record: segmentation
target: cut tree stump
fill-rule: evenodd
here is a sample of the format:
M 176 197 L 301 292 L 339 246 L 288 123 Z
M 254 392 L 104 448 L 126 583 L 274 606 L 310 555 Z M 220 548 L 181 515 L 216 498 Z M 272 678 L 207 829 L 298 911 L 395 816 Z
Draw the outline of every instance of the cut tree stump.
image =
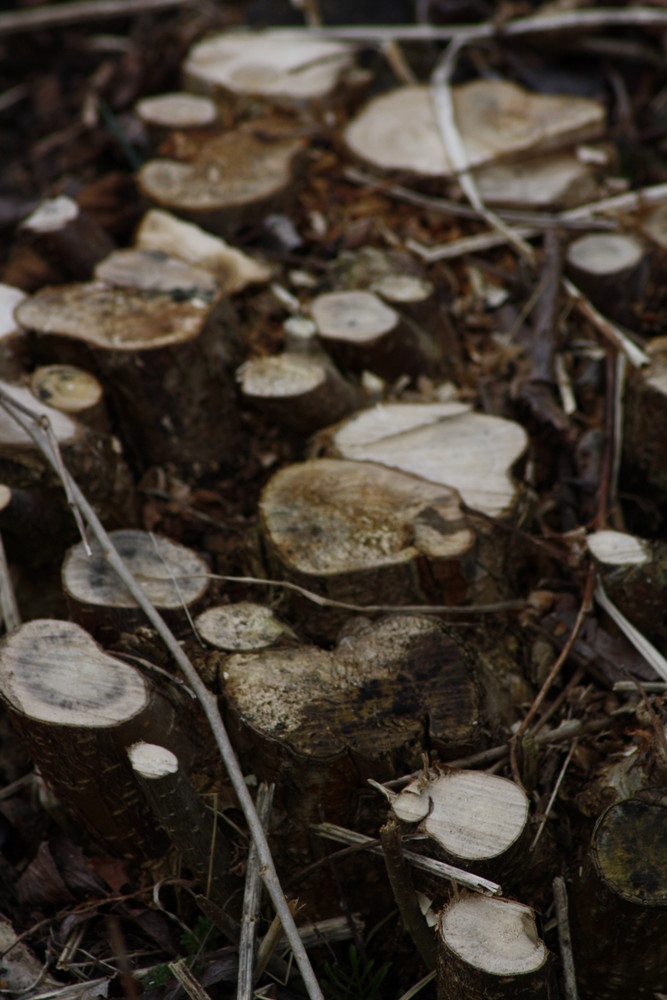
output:
M 624 408 L 625 422 L 623 442 L 624 457 L 628 464 L 639 469 L 662 494 L 667 494 L 667 464 L 664 459 L 667 452 L 667 338 L 661 337 L 649 342 L 646 348 L 651 360 L 648 366 L 628 373 Z
M 406 375 L 414 379 L 420 375 L 435 376 L 444 371 L 444 354 L 436 335 L 422 329 L 369 291 L 343 291 L 323 294 L 314 299 L 310 306 L 310 312 L 323 342 L 341 368 L 359 371 L 366 369 L 392 381 Z
M 250 284 L 264 284 L 270 279 L 272 271 L 269 266 L 235 248 L 192 223 L 188 223 L 160 209 L 152 209 L 144 215 L 135 235 L 135 244 L 138 249 L 160 252 L 169 256 L 182 259 L 199 268 L 209 271 L 215 278 L 222 293 L 228 295 L 240 292 Z
M 645 245 L 634 235 L 622 233 L 591 233 L 578 238 L 569 244 L 566 254 L 567 272 L 574 282 L 604 314 L 616 321 L 631 327 L 638 323 L 639 311 L 649 275 L 649 260 Z
M 550 1000 L 555 1000 L 556 994 L 551 985 L 551 963 L 549 953 L 538 935 L 534 914 L 530 907 L 516 901 L 473 895 L 465 895 L 451 902 L 440 915 L 437 935 L 438 951 L 437 1000 Z
M 29 369 L 29 350 L 26 332 L 21 328 L 14 315 L 15 310 L 26 297 L 26 293 L 22 290 L 8 284 L 0 283 L 0 371 L 4 379 L 13 381 L 20 377 L 23 373 Z
M 650 997 L 667 989 L 667 806 L 661 803 L 662 791 L 656 789 L 656 800 L 627 799 L 611 806 L 598 820 L 584 866 L 573 887 L 570 910 L 576 974 L 582 1000 L 618 1000 L 629 997 Z
M 218 282 L 209 271 L 159 251 L 142 249 L 116 250 L 97 265 L 94 274 L 95 279 L 112 286 L 154 292 L 162 292 L 187 300 L 198 298 L 209 302 L 215 299 L 219 290 Z
M 599 136 L 604 128 L 606 112 L 602 103 L 578 97 L 534 94 L 508 81 L 494 79 L 472 81 L 452 89 L 456 119 L 471 167 L 479 167 L 499 159 L 508 159 L 570 145 Z M 446 151 L 436 117 L 430 88 L 426 86 L 404 86 L 372 99 L 345 128 L 344 137 L 348 148 L 363 160 L 386 170 L 405 171 L 427 177 L 453 177 L 455 172 Z
M 26 529 L 25 557 L 21 555 L 20 535 L 16 537 L 15 554 L 21 562 L 38 554 L 43 545 L 42 560 L 61 554 L 77 535 L 77 529 L 61 483 L 31 437 L 4 409 L 0 406 L 0 480 L 13 492 L 12 515 L 16 515 L 15 523 L 18 530 Z M 70 415 L 38 401 L 27 385 L 0 381 L 0 389 L 13 401 L 48 421 L 65 465 L 79 484 L 103 521 L 112 527 L 121 523 L 132 524 L 135 519 L 134 496 L 130 474 L 123 458 L 119 442 L 108 434 L 95 432 Z M 38 510 L 43 513 L 31 524 L 19 514 L 22 509 L 27 519 Z M 36 546 L 27 544 L 27 539 L 34 541 Z
M 216 103 L 209 97 L 180 92 L 174 92 L 144 98 L 136 103 L 134 110 L 145 129 L 152 146 L 157 148 L 173 130 L 186 131 L 190 130 L 212 128 L 218 123 L 219 113 Z
M 192 550 L 162 537 L 138 530 L 119 530 L 110 533 L 110 538 L 127 566 L 150 600 L 172 628 L 180 634 L 191 630 L 191 617 L 200 610 L 209 582 L 209 568 L 206 562 Z M 62 568 L 62 584 L 72 618 L 102 642 L 111 643 L 122 632 L 130 632 L 146 620 L 143 613 L 107 561 L 98 542 L 91 540 L 92 555 L 87 554 L 82 542 L 69 549 Z
M 308 356 L 302 353 L 285 352 L 279 355 L 253 359 L 243 364 L 237 373 L 242 396 L 268 419 L 303 437 L 337 422 L 356 409 L 362 402 L 362 393 L 345 380 L 324 354 Z
M 467 604 L 497 589 L 477 560 L 475 531 L 461 510 L 457 495 L 450 489 L 372 463 L 320 459 L 286 467 L 274 475 L 264 489 L 260 503 L 261 530 L 277 575 L 327 598 L 360 606 L 436 603 Z M 320 639 L 333 639 L 340 625 L 352 611 L 320 607 L 297 595 L 293 601 L 294 614 L 304 630 Z
M 224 697 L 236 744 L 249 765 L 261 778 L 279 775 L 278 791 L 290 795 L 289 817 L 296 827 L 324 816 L 337 822 L 354 815 L 360 786 L 367 777 L 385 781 L 419 766 L 421 755 L 430 746 L 445 760 L 478 745 L 481 735 L 478 683 L 470 655 L 450 638 L 441 624 L 426 617 L 389 616 L 375 623 L 361 622 L 343 637 L 331 652 L 315 646 L 293 646 L 230 656 L 223 667 Z
M 269 212 L 283 211 L 290 206 L 296 194 L 298 164 L 305 150 L 305 140 L 269 119 L 265 122 L 258 120 L 249 125 L 200 142 L 188 142 L 181 159 L 155 159 L 144 164 L 138 172 L 137 179 L 142 194 L 153 203 L 202 226 L 221 236 L 229 236 L 245 225 L 258 225 Z
M 170 464 L 180 469 L 211 470 L 236 461 L 239 456 L 239 422 L 232 373 L 240 359 L 233 311 L 226 296 L 177 295 L 174 291 L 152 291 L 113 287 L 98 281 L 46 288 L 22 303 L 17 310 L 18 320 L 37 334 L 36 352 L 46 361 L 62 362 L 64 353 L 71 355 L 66 359 L 85 368 L 93 366 L 113 402 L 121 431 L 129 451 L 139 464 Z
M 44 201 L 23 221 L 18 231 L 19 242 L 28 246 L 62 274 L 66 280 L 85 280 L 90 278 L 95 264 L 109 254 L 114 248 L 114 242 L 104 229 L 91 220 L 72 198 L 63 195 Z
M 31 391 L 37 400 L 73 417 L 95 431 L 110 433 L 110 424 L 104 400 L 104 390 L 99 380 L 90 372 L 75 366 L 55 364 L 36 368 L 33 372 L 30 381 Z
M 193 45 L 183 66 L 184 79 L 188 89 L 213 95 L 217 99 L 231 103 L 240 111 L 258 98 L 277 106 L 296 108 L 329 103 L 343 91 L 368 80 L 368 75 L 355 69 L 355 47 L 346 42 L 320 40 L 307 30 L 255 32 L 239 31 L 216 35 Z
M 210 608 L 200 614 L 195 621 L 196 629 L 203 640 L 208 644 L 218 649 L 228 652 L 252 652 L 296 640 L 296 636 L 290 627 L 280 621 L 271 609 L 251 602 L 240 602 L 235 604 L 221 605 Z
M 607 595 L 632 624 L 662 649 L 667 641 L 667 544 L 659 542 L 645 540 L 624 532 L 605 530 L 590 535 L 587 540 L 588 547 L 594 559 Z
M 544 156 L 535 156 L 519 162 L 492 164 L 478 169 L 474 175 L 481 198 L 488 205 L 525 210 L 530 209 L 565 209 L 596 200 L 600 195 L 594 172 L 591 166 L 581 161 L 573 152 L 554 153 Z
M 427 833 L 426 853 L 456 866 L 468 869 L 502 884 L 513 873 L 520 858 L 527 848 L 528 824 L 530 805 L 526 794 L 520 786 L 503 777 L 483 772 L 453 769 L 444 773 L 430 772 L 427 779 L 421 778 L 410 784 L 397 796 L 390 799 L 393 812 L 402 823 L 419 824 L 418 832 Z
M 104 652 L 84 630 L 72 622 L 37 619 L 14 630 L 0 645 L 0 691 L 14 726 L 48 786 L 80 820 L 90 835 L 114 853 L 154 857 L 163 852 L 166 845 L 129 766 L 124 748 L 144 737 L 175 749 L 191 767 L 193 752 L 174 702 L 150 687 L 139 672 L 133 667 Z

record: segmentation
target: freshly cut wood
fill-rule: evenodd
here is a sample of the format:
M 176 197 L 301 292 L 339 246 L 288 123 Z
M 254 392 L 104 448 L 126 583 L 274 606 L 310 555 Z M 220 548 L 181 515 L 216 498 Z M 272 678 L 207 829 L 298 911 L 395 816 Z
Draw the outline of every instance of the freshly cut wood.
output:
M 417 780 L 406 787 L 391 803 L 393 813 L 404 823 L 419 823 L 419 831 L 427 834 L 445 860 L 460 867 L 469 868 L 502 883 L 515 865 L 520 853 L 525 849 L 528 832 L 529 802 L 524 790 L 512 781 L 494 774 L 456 769 L 443 773 L 431 772 L 427 781 Z
M 182 732 L 178 727 L 173 704 L 149 687 L 139 671 L 104 652 L 83 629 L 71 622 L 39 619 L 20 626 L 0 644 L 0 695 L 20 736 L 45 781 L 67 808 L 74 812 L 90 834 L 114 853 L 155 856 L 163 852 L 165 845 L 127 761 L 124 748 L 142 737 L 177 748 L 191 764 L 192 753 Z
M 154 144 L 159 144 L 172 130 L 181 130 L 210 128 L 216 124 L 219 118 L 217 105 L 211 98 L 182 92 L 174 92 L 144 98 L 136 103 L 134 110 Z
M 238 887 L 238 881 L 230 872 L 232 849 L 222 830 L 217 829 L 214 815 L 198 796 L 177 756 L 166 747 L 140 741 L 131 746 L 127 751 L 131 766 L 157 822 L 198 879 L 208 898 L 222 908 L 228 908 L 230 892 Z
M 629 372 L 627 381 L 625 399 L 624 457 L 629 465 L 639 469 L 646 479 L 663 493 L 667 493 L 667 464 L 664 459 L 667 452 L 667 338 L 661 337 L 649 343 L 646 348 L 651 360 L 649 366 Z
M 277 129 L 268 122 L 255 121 L 251 126 L 243 127 L 197 143 L 193 142 L 182 160 L 158 159 L 146 162 L 137 175 L 139 186 L 144 196 L 156 204 L 201 225 L 219 235 L 230 235 L 244 225 L 257 225 L 267 213 L 284 209 L 294 194 L 297 161 L 305 148 L 304 138 Z
M 179 219 L 167 212 L 153 208 L 145 214 L 135 234 L 135 243 L 138 249 L 160 252 L 186 261 L 213 274 L 223 294 L 231 294 L 241 291 L 250 284 L 262 284 L 270 279 L 272 272 L 270 267 L 235 248 L 197 226 Z
M 92 362 L 117 413 L 119 426 L 129 452 L 139 464 L 171 464 L 181 469 L 207 470 L 234 463 L 239 451 L 239 422 L 232 374 L 240 352 L 231 306 L 226 298 L 213 296 L 208 301 L 200 295 L 180 296 L 170 292 L 113 287 L 101 282 L 73 284 L 44 289 L 22 303 L 16 313 L 20 322 L 40 335 L 35 350 L 54 361 L 62 360 L 63 344 L 87 367 Z
M 529 440 L 520 424 L 497 417 L 472 412 L 468 405 L 456 402 L 419 404 L 397 402 L 379 405 L 355 414 L 332 431 L 326 452 L 346 459 L 375 462 L 406 472 L 457 491 L 470 508 L 496 518 L 510 517 L 518 504 L 518 486 L 512 475 L 513 467 L 525 452 Z
M 596 199 L 599 195 L 595 175 L 590 165 L 582 162 L 574 153 L 565 152 L 531 158 L 521 162 L 492 164 L 477 170 L 475 176 L 480 195 L 487 205 L 528 209 L 561 209 L 570 208 Z
M 320 355 L 322 351 L 317 334 L 317 326 L 312 320 L 304 316 L 295 315 L 288 318 L 283 325 L 286 351 L 292 354 Z
M 440 914 L 437 939 L 438 949 L 437 1000 L 550 1000 L 557 995 L 551 984 L 551 964 L 548 950 L 538 935 L 534 913 L 530 907 L 515 901 L 468 894 L 455 900 Z
M 667 544 L 645 540 L 624 532 L 607 530 L 597 532 L 589 536 L 587 542 L 589 550 L 593 556 L 607 595 L 632 624 L 661 648 L 667 637 Z
M 96 432 L 65 412 L 38 401 L 27 385 L 0 381 L 0 390 L 12 401 L 48 421 L 66 466 L 80 485 L 102 519 L 113 527 L 119 523 L 133 523 L 135 516 L 132 481 L 118 442 L 108 434 Z M 4 483 L 14 492 L 15 510 L 41 511 L 42 515 L 32 524 L 28 537 L 46 542 L 45 551 L 62 553 L 64 549 L 78 534 L 62 484 L 47 462 L 33 438 L 0 406 L 0 474 Z
M 243 364 L 237 374 L 243 397 L 272 420 L 291 431 L 305 437 L 324 427 L 337 422 L 357 408 L 362 403 L 362 394 L 347 381 L 325 356 L 307 356 L 302 353 L 286 352 L 280 355 L 253 359 Z
M 160 251 L 140 249 L 126 249 L 113 252 L 95 267 L 94 278 L 109 285 L 147 291 L 164 292 L 187 299 L 200 298 L 210 302 L 216 297 L 219 287 L 215 278 L 209 271 L 168 255 Z
M 387 780 L 400 774 L 402 765 L 416 766 L 425 747 L 435 747 L 443 759 L 453 758 L 461 747 L 475 746 L 480 736 L 479 693 L 474 667 L 466 651 L 454 642 L 439 623 L 426 617 L 390 616 L 375 623 L 364 622 L 346 634 L 331 652 L 315 646 L 295 646 L 230 656 L 224 667 L 224 695 L 238 744 L 260 777 L 275 775 L 277 756 L 282 763 L 285 789 L 294 789 L 290 818 L 314 819 L 318 803 L 336 823 L 355 810 L 355 793 L 366 777 Z
M 628 799 L 613 805 L 600 817 L 594 831 L 589 852 L 571 893 L 571 918 L 575 965 L 581 1000 L 619 1000 L 626 997 L 651 997 L 667 988 L 667 807 L 659 801 L 662 794 L 658 791 L 656 801 Z
M 317 39 L 309 30 L 269 31 L 260 32 L 237 31 L 213 36 L 193 46 L 182 68 L 187 88 L 221 97 L 264 98 L 275 104 L 300 105 L 328 100 L 351 73 L 355 65 L 355 48 L 348 43 Z
M 384 302 L 371 291 L 343 291 L 322 294 L 311 302 L 310 311 L 322 341 L 342 368 L 368 369 L 387 379 L 395 379 L 405 375 L 415 378 L 421 375 L 436 375 L 442 372 L 444 364 L 443 350 L 436 337 L 423 330 Z
M 471 167 L 478 167 L 491 162 L 535 152 L 542 153 L 600 135 L 604 127 L 606 111 L 601 103 L 580 97 L 535 94 L 505 80 L 477 80 L 452 88 L 456 118 Z M 366 161 L 387 170 L 401 170 L 425 176 L 450 178 L 454 172 L 437 123 L 430 90 L 427 86 L 406 86 L 372 99 L 344 130 L 345 141 L 352 152 Z
M 271 609 L 251 602 L 240 602 L 235 604 L 221 605 L 207 609 L 196 618 L 195 623 L 198 633 L 205 642 L 218 649 L 230 652 L 249 652 L 271 647 L 286 640 L 295 640 L 294 632 L 285 624 L 280 621 Z
M 628 325 L 636 324 L 638 317 L 638 307 L 641 303 L 649 273 L 649 261 L 645 245 L 634 235 L 623 233 L 590 233 L 574 240 L 568 247 L 566 255 L 567 270 L 576 285 L 607 315 L 618 322 Z
M 95 375 L 88 371 L 74 366 L 53 364 L 36 368 L 31 376 L 30 385 L 31 390 L 36 399 L 66 414 L 71 414 L 87 426 L 100 431 L 108 431 L 109 423 L 103 396 L 103 387 Z
M 174 629 L 181 631 L 189 629 L 192 614 L 198 611 L 209 584 L 209 569 L 205 561 L 192 550 L 160 536 L 137 530 L 118 530 L 110 534 L 111 539 L 129 569 L 140 584 L 146 595 Z M 62 568 L 62 581 L 72 618 L 100 639 L 112 639 L 122 631 L 128 631 L 144 621 L 143 613 L 107 561 L 99 544 L 91 540 L 92 555 L 88 555 L 82 542 L 69 549 Z
M 84 280 L 90 277 L 95 264 L 114 250 L 114 243 L 110 236 L 84 213 L 73 199 L 63 195 L 43 201 L 23 222 L 19 230 L 19 239 L 27 243 L 51 264 L 55 265 L 67 280 Z
M 26 333 L 20 326 L 14 315 L 15 310 L 26 297 L 26 293 L 22 290 L 11 285 L 0 283 L 0 370 L 4 379 L 11 380 L 17 378 L 27 370 L 29 365 L 29 351 Z
M 325 597 L 362 606 L 422 604 L 435 596 L 432 589 L 435 579 L 440 603 L 464 604 L 474 599 L 488 582 L 476 561 L 475 534 L 461 510 L 456 494 L 447 488 L 371 463 L 320 459 L 286 467 L 275 474 L 264 489 L 260 503 L 260 523 L 270 556 L 279 575 Z M 292 607 L 305 631 L 321 637 L 332 637 L 349 612 L 319 607 L 297 596 Z

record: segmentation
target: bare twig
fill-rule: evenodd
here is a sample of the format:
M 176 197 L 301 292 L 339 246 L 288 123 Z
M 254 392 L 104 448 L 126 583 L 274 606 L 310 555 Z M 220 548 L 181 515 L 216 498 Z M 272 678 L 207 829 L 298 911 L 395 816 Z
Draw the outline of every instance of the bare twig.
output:
M 53 4 L 0 14 L 0 37 L 20 33 L 57 28 L 118 18 L 139 16 L 147 12 L 164 10 L 169 8 L 191 6 L 194 0 L 81 0 L 77 2 Z
M 636 629 L 609 598 L 604 589 L 602 583 L 598 580 L 595 587 L 595 600 L 612 619 L 630 642 L 663 680 L 667 682 L 667 660 L 643 634 Z
M 522 257 L 531 263 L 535 260 L 533 248 L 519 235 L 504 223 L 502 219 L 485 205 L 479 193 L 470 165 L 468 156 L 457 124 L 451 87 L 451 80 L 459 53 L 469 39 L 462 37 L 452 41 L 436 66 L 431 78 L 431 97 L 438 126 L 447 155 L 456 172 L 458 181 L 470 203 L 483 217 L 492 228 L 498 230 Z
M 558 776 L 546 807 L 545 812 L 535 836 L 529 850 L 533 851 L 538 843 L 552 809 L 566 772 L 579 740 L 575 738 L 572 743 Z
M 563 974 L 564 1000 L 578 1000 L 578 995 L 569 920 L 567 891 L 564 879 L 559 876 L 553 879 L 553 891 L 558 928 L 559 946 Z
M 252 1000 L 256 929 L 261 899 L 261 874 L 258 854 L 253 843 L 250 848 L 247 864 L 242 916 L 241 933 L 239 948 L 239 968 L 237 986 L 237 1000 Z M 268 830 L 273 794 L 275 786 L 262 783 L 258 788 L 256 800 L 256 810 L 264 828 Z
M 381 844 L 391 888 L 405 927 L 427 968 L 434 969 L 436 962 L 436 950 L 434 937 L 420 909 L 414 887 L 410 878 L 404 856 L 398 823 L 395 817 L 390 816 L 380 831 Z
M 412 1000 L 426 986 L 436 978 L 436 971 L 432 971 L 411 987 L 398 999 L 401 1000 Z
M 582 292 L 568 278 L 562 278 L 563 286 L 572 299 L 580 313 L 593 324 L 600 333 L 619 350 L 623 352 L 631 363 L 636 367 L 648 364 L 650 360 L 647 354 L 640 348 L 617 326 L 599 312 Z
M 43 419 L 35 414 L 31 421 L 16 407 L 12 398 L 0 389 L 0 402 L 7 411 L 34 440 L 54 470 L 67 476 L 72 494 L 92 533 L 101 545 L 104 556 L 155 629 L 186 678 L 201 704 L 224 762 L 262 863 L 262 875 L 267 889 L 291 946 L 309 996 L 313 1000 L 324 1000 L 323 996 L 284 895 L 262 825 L 257 816 L 254 805 L 219 711 L 216 697 L 208 690 L 180 644 L 125 565 L 92 507 L 67 471 L 59 463 L 43 426 Z
M 468 888 L 486 895 L 498 895 L 502 894 L 501 886 L 488 880 L 440 861 L 422 856 L 410 851 L 404 851 L 403 855 L 406 862 L 415 867 L 428 872 L 438 877 L 451 879 Z M 337 842 L 365 847 L 369 852 L 383 857 L 382 848 L 371 838 L 361 834 L 330 823 L 313 824 L 312 828 L 319 836 Z
M 210 996 L 197 980 L 189 968 L 186 963 L 186 959 L 182 958 L 177 961 L 168 963 L 169 969 L 180 984 L 191 1000 L 211 1000 Z

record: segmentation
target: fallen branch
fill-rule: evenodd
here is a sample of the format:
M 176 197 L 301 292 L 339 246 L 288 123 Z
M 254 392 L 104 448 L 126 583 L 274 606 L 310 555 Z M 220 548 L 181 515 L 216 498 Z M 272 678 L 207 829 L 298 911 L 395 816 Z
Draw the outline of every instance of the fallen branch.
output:
M 0 392 L 0 404 L 17 423 L 30 435 L 59 476 L 65 479 L 69 493 L 86 521 L 90 530 L 102 547 L 105 557 L 155 629 L 195 693 L 203 709 L 243 812 L 262 865 L 262 877 L 294 954 L 310 1000 L 324 1000 L 323 996 L 284 895 L 266 837 L 219 711 L 216 697 L 208 690 L 178 641 L 148 599 L 143 590 L 126 567 L 93 509 L 54 451 L 44 418 L 34 414 L 30 420 L 5 392 Z

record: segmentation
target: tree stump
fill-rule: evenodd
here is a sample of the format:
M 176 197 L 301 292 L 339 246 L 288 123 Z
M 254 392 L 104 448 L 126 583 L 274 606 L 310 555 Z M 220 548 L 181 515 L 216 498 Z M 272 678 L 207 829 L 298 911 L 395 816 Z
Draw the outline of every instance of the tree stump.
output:
M 280 355 L 252 359 L 242 365 L 237 374 L 241 389 L 242 396 L 269 419 L 276 422 L 291 432 L 306 437 L 318 430 L 337 422 L 357 408 L 362 400 L 361 392 L 349 384 L 325 356 L 307 356 L 301 353 L 286 352 Z
M 229 236 L 245 225 L 257 225 L 269 212 L 282 210 L 291 203 L 295 194 L 297 164 L 305 149 L 304 140 L 269 121 L 263 122 L 258 120 L 247 126 L 198 142 L 189 142 L 181 159 L 156 159 L 143 164 L 137 176 L 138 184 L 144 196 L 153 203 L 202 226 L 221 236 Z
M 193 751 L 173 703 L 150 687 L 136 669 L 104 652 L 80 626 L 69 622 L 40 619 L 21 626 L 4 639 L 0 647 L 0 690 L 14 726 L 44 779 L 65 806 L 74 812 L 92 837 L 115 853 L 154 857 L 162 853 L 166 845 L 145 802 L 126 758 L 125 748 L 143 737 L 173 748 L 191 766 Z
M 144 98 L 137 102 L 134 109 L 146 132 L 153 147 L 158 147 L 173 130 L 187 131 L 214 127 L 218 123 L 219 113 L 215 102 L 211 98 L 180 92 L 173 92 Z
M 634 235 L 622 233 L 591 233 L 578 238 L 569 244 L 566 255 L 567 270 L 573 281 L 603 313 L 618 322 L 631 327 L 637 325 L 638 311 L 649 275 L 649 261 L 645 245 Z
M 443 350 L 436 336 L 409 321 L 371 292 L 367 291 L 326 292 L 312 301 L 310 311 L 321 339 L 341 368 L 348 368 L 358 371 L 367 369 L 386 379 L 394 380 L 404 375 L 415 378 L 421 375 L 436 375 L 442 373 L 444 362 Z
M 30 381 L 30 388 L 36 399 L 63 413 L 70 415 L 95 431 L 110 433 L 110 426 L 105 404 L 103 387 L 94 374 L 74 366 L 53 364 L 36 368 L 33 372 Z
M 85 280 L 90 278 L 95 264 L 109 254 L 114 248 L 114 243 L 105 230 L 91 220 L 74 200 L 65 195 L 43 201 L 23 222 L 19 229 L 19 240 L 28 245 L 63 275 L 65 280 Z
M 667 808 L 664 804 L 638 799 L 627 799 L 611 806 L 598 820 L 583 869 L 575 881 L 571 898 L 572 934 L 577 981 L 582 999 L 615 1000 L 628 997 L 650 997 L 667 989 Z
M 13 381 L 21 376 L 29 367 L 29 352 L 26 334 L 15 319 L 14 312 L 18 306 L 26 297 L 26 293 L 20 289 L 0 282 L 0 370 L 4 379 Z
M 231 372 L 238 362 L 236 332 L 231 309 L 227 298 L 178 295 L 172 292 L 113 287 L 96 282 L 46 288 L 22 303 L 17 313 L 20 322 L 40 336 L 36 348 L 49 361 L 62 361 L 63 345 L 74 356 L 70 359 L 83 367 L 93 366 L 115 406 L 121 432 L 131 454 L 139 464 L 171 464 L 182 470 L 204 471 L 235 463 L 239 449 L 239 421 Z
M 151 601 L 173 629 L 180 633 L 191 630 L 191 617 L 199 611 L 208 586 L 209 568 L 205 561 L 192 550 L 161 537 L 137 530 L 118 530 L 109 534 L 114 546 Z M 82 542 L 69 549 L 62 568 L 62 584 L 72 618 L 99 640 L 110 644 L 122 632 L 130 632 L 145 621 L 145 616 L 105 558 L 101 546 L 95 540 L 91 540 L 92 555 L 88 555 Z
M 280 621 L 271 609 L 251 602 L 240 602 L 235 604 L 217 606 L 210 608 L 198 615 L 195 621 L 196 628 L 202 639 L 211 646 L 227 652 L 253 652 L 288 641 L 297 640 L 294 632 L 285 624 Z
M 667 338 L 657 338 L 646 346 L 651 359 L 650 365 L 629 373 L 626 388 L 624 412 L 625 420 L 623 447 L 625 462 L 641 471 L 649 482 L 663 494 L 667 494 L 667 466 L 663 458 L 667 452 Z
M 429 839 L 425 846 L 427 853 L 456 866 L 473 870 L 478 874 L 502 883 L 514 873 L 518 860 L 527 849 L 529 802 L 524 790 L 507 778 L 482 772 L 451 769 L 443 773 L 431 772 L 426 779 L 420 779 L 410 784 L 397 796 L 390 799 L 393 812 L 402 823 L 419 824 L 418 832 L 426 833 Z
M 339 822 L 354 815 L 360 787 L 367 776 L 385 781 L 419 765 L 421 754 L 430 746 L 445 760 L 476 745 L 481 736 L 477 678 L 468 653 L 454 642 L 439 623 L 424 617 L 392 615 L 374 624 L 364 623 L 347 633 L 331 652 L 314 646 L 292 646 L 230 656 L 223 667 L 224 697 L 236 744 L 258 776 L 275 779 L 280 793 L 289 795 L 288 814 L 295 827 L 324 817 Z
M 209 271 L 159 251 L 142 249 L 117 250 L 105 258 L 96 266 L 94 275 L 97 280 L 115 287 L 136 289 L 151 292 L 162 292 L 184 299 L 200 298 L 205 301 L 212 301 L 217 295 L 219 288 L 216 279 Z
M 157 209 L 152 209 L 144 215 L 135 235 L 135 244 L 138 249 L 160 252 L 169 256 L 182 259 L 199 268 L 209 271 L 215 278 L 222 294 L 230 295 L 241 291 L 250 284 L 263 284 L 271 278 L 271 268 L 228 244 L 197 226 L 179 219 L 167 212 Z
M 437 936 L 438 950 L 437 1000 L 550 1000 L 557 995 L 551 987 L 551 965 L 548 951 L 538 935 L 533 911 L 527 906 L 515 901 L 468 894 L 455 900 L 440 914 Z

